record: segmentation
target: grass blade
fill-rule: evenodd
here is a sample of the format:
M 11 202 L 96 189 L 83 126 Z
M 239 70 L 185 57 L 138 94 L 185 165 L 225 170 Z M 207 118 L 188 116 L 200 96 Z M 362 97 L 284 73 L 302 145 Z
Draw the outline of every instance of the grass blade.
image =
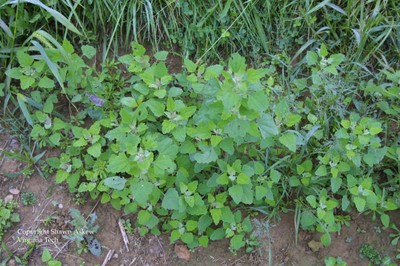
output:
M 33 122 L 26 105 L 25 102 L 26 101 L 25 96 L 21 95 L 23 94 L 18 93 L 17 96 L 17 100 L 20 108 L 27 122 L 30 126 L 33 126 Z
M 327 5 L 330 1 L 331 0 L 326 0 L 318 4 L 313 8 L 306 13 L 306 15 L 309 15 L 317 11 Z
M 81 35 L 80 31 L 70 22 L 67 18 L 57 11 L 47 6 L 40 1 L 38 0 L 11 0 L 2 5 L 2 6 L 6 5 L 10 5 L 22 3 L 28 3 L 36 5 L 42 8 L 48 12 L 51 15 L 59 22 L 63 25 L 68 29 L 79 35 Z
M 0 18 L 0 28 L 2 28 L 7 35 L 8 37 L 12 38 L 13 36 L 11 31 L 6 23 Z

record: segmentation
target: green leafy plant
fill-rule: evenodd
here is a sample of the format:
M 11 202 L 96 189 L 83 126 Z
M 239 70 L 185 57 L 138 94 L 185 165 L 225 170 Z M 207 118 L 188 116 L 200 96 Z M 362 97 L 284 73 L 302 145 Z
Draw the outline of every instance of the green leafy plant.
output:
M 29 257 L 36 248 L 38 246 L 34 243 L 27 243 L 28 247 L 25 253 L 21 256 L 22 255 L 17 255 L 11 252 L 4 242 L 2 242 L 0 250 L 0 253 L 2 260 L 0 263 L 1 266 L 11 265 L 15 263 L 17 263 L 20 265 L 28 265 L 29 261 Z M 3 256 L 3 253 L 6 253 L 7 256 Z
M 25 192 L 21 193 L 21 201 L 23 205 L 27 206 L 31 205 L 35 205 L 37 201 L 36 195 L 32 192 Z
M 134 230 L 131 223 L 130 219 L 121 219 L 121 224 L 122 222 L 123 227 L 126 231 L 129 234 L 133 234 L 134 232 Z
M 73 226 L 73 233 L 69 235 L 64 236 L 65 238 L 70 240 L 75 241 L 78 249 L 78 254 L 80 254 L 89 250 L 93 255 L 97 256 L 101 256 L 101 246 L 99 242 L 92 235 L 98 231 L 99 226 L 95 224 L 97 217 L 95 213 L 90 214 L 87 221 L 82 215 L 79 210 L 72 208 L 70 210 L 70 215 L 72 219 L 69 223 Z
M 391 265 L 389 266 L 396 265 L 396 264 L 391 263 L 391 260 L 389 256 L 385 256 L 383 255 L 377 250 L 372 246 L 368 244 L 363 244 L 360 249 L 360 256 L 364 258 L 366 258 L 374 265 Z
M 2 240 L 3 235 L 5 231 L 11 227 L 12 223 L 16 223 L 20 221 L 20 217 L 18 213 L 15 212 L 16 207 L 18 206 L 17 202 L 12 200 L 6 202 L 5 200 L 1 199 L 0 200 L 0 240 Z
M 391 245 L 396 246 L 397 246 L 398 243 L 400 238 L 400 231 L 396 225 L 395 224 L 391 224 L 390 227 L 392 229 L 396 232 L 392 233 L 389 234 L 390 238 L 392 238 Z M 398 248 L 397 251 L 396 259 L 400 259 L 400 251 Z
M 329 256 L 330 257 L 325 257 L 324 260 L 326 266 L 347 266 L 347 263 L 343 261 L 341 257 L 337 257 L 337 258 Z
M 43 251 L 41 259 L 43 260 L 41 261 L 47 264 L 45 265 L 52 266 L 62 266 L 62 263 L 59 261 L 54 259 L 51 254 L 50 251 L 46 248 L 44 248 Z
M 250 236 L 253 229 L 248 209 L 274 213 L 295 203 L 297 228 L 322 232 L 321 242 L 326 246 L 330 245 L 331 239 L 330 233 L 340 231 L 342 226 L 348 224 L 348 213 L 353 210 L 378 214 L 386 225 L 389 221 L 386 212 L 397 209 L 398 190 L 386 188 L 388 184 L 396 188 L 400 148 L 395 134 L 385 131 L 387 121 L 359 103 L 372 97 L 349 89 L 357 85 L 353 79 L 342 79 L 344 56 L 340 54 L 329 55 L 325 44 L 317 52 L 309 51 L 304 59 L 306 76 L 283 83 L 277 78 L 276 68 L 249 68 L 244 58 L 234 53 L 226 64 L 202 65 L 184 58 L 184 72 L 171 74 L 166 66 L 167 52 L 157 53 L 152 63 L 143 46 L 133 42 L 131 53 L 103 64 L 101 71 L 93 69 L 77 56 L 69 43 L 65 41 L 59 50 L 44 46 L 41 54 L 49 54 L 52 60 L 58 59 L 64 82 L 59 82 L 55 71 L 46 62 L 38 77 L 44 73 L 57 82 L 61 90 L 48 89 L 53 96 L 50 101 L 34 91 L 27 91 L 35 103 L 41 103 L 43 107 L 28 106 L 32 123 L 31 138 L 42 146 L 61 148 L 61 155 L 46 160 L 58 183 L 66 182 L 72 193 L 91 197 L 125 212 L 138 214 L 135 226 L 140 234 L 170 232 L 170 242 L 182 241 L 190 247 L 207 246 L 210 241 L 228 238 L 233 252 L 253 242 Z M 71 107 L 81 106 L 75 115 L 67 119 L 59 115 L 53 104 L 67 96 Z M 387 185 L 380 178 L 383 168 L 390 168 L 392 173 L 387 175 Z M 42 64 L 44 59 L 31 56 L 29 65 Z M 85 47 L 82 52 L 87 59 L 94 55 L 90 47 Z M 389 91 L 396 92 L 398 87 L 395 76 L 388 76 L 394 80 Z M 126 78 L 121 78 L 123 65 L 128 73 Z M 23 65 L 12 70 L 23 74 Z M 29 51 L 23 51 L 19 57 L 29 57 Z M 380 85 L 368 85 L 379 91 Z M 287 85 L 292 91 L 284 90 Z M 89 123 L 83 124 L 85 118 Z

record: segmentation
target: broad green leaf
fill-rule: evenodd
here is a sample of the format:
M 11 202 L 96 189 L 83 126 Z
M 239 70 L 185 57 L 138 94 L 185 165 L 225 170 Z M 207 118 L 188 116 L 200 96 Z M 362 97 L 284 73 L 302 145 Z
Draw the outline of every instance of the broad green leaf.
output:
M 113 189 L 120 190 L 124 189 L 125 185 L 127 181 L 127 180 L 118 176 L 112 176 L 114 177 L 109 177 L 105 179 L 104 180 L 104 185 Z
M 324 233 L 321 237 L 321 243 L 326 247 L 330 246 L 331 242 L 331 237 L 329 233 Z
M 59 133 L 56 133 L 52 134 L 49 138 L 50 142 L 55 145 L 58 146 L 60 144 L 61 134 Z
M 302 228 L 306 229 L 313 225 L 317 222 L 317 217 L 310 211 L 303 211 L 301 215 L 301 219 L 300 221 Z
M 204 214 L 206 215 L 201 216 L 198 222 L 198 229 L 200 234 L 201 234 L 206 231 L 208 227 L 212 224 L 212 219 L 209 214 Z
M 339 177 L 334 177 L 336 178 L 331 178 L 331 189 L 333 193 L 334 193 L 338 192 L 340 188 L 342 183 L 342 179 Z
M 82 51 L 83 55 L 85 55 L 88 59 L 92 59 L 96 54 L 97 52 L 95 48 L 89 45 L 83 45 L 82 47 Z
M 230 247 L 234 250 L 238 250 L 243 247 L 245 246 L 245 241 L 243 240 L 243 236 L 241 235 L 237 235 L 233 236 L 230 242 Z
M 152 216 L 150 212 L 146 210 L 140 210 L 138 214 L 138 223 L 142 225 L 147 225 L 147 224 L 151 218 L 151 216 Z
M 80 138 L 74 142 L 73 143 L 72 145 L 75 147 L 82 147 L 86 145 L 87 145 L 87 141 L 82 137 Z
M 163 176 L 165 171 L 169 173 L 175 172 L 176 166 L 174 162 L 169 156 L 161 154 L 157 158 L 154 162 L 154 166 L 155 172 L 158 176 Z
M 162 124 L 162 132 L 163 134 L 167 134 L 171 132 L 172 130 L 176 128 L 177 124 L 174 123 L 168 120 L 164 120 Z
M 289 114 L 285 117 L 284 121 L 285 125 L 289 127 L 291 127 L 299 123 L 300 122 L 302 117 L 300 115 L 294 114 Z
M 382 161 L 387 152 L 387 147 L 379 148 L 372 148 L 370 147 L 368 151 L 368 153 L 363 156 L 363 161 L 369 165 L 367 166 L 373 167 L 373 165 L 377 164 Z
M 252 94 L 248 97 L 248 104 L 249 108 L 256 111 L 260 113 L 264 112 L 269 106 L 269 104 L 268 97 L 264 91 L 260 90 Z
M 242 173 L 241 172 L 237 178 L 237 183 L 240 184 L 249 184 L 251 183 L 251 179 L 246 174 Z
M 243 194 L 241 200 L 244 204 L 252 204 L 254 199 L 254 194 L 251 182 L 250 184 L 244 185 L 242 185 L 243 190 Z
M 191 117 L 196 111 L 197 108 L 194 106 L 188 106 L 190 107 L 185 107 L 181 108 L 179 112 L 183 119 L 187 119 Z
M 11 68 L 6 71 L 6 75 L 11 78 L 20 80 L 23 75 L 22 70 L 19 68 Z
M 313 195 L 310 195 L 306 197 L 307 202 L 309 203 L 312 208 L 316 208 L 318 205 L 316 199 L 317 198 Z
M 204 151 L 202 152 L 198 152 L 194 154 L 194 159 L 199 163 L 205 164 L 216 161 L 218 158 L 217 154 L 214 149 L 213 147 L 204 146 L 202 150 Z
M 101 144 L 97 142 L 87 149 L 87 152 L 94 157 L 97 158 L 100 156 L 101 152 L 101 148 L 102 148 Z
M 365 209 L 366 204 L 366 200 L 360 197 L 354 197 L 354 202 L 358 211 L 361 212 L 363 212 Z
M 279 136 L 279 142 L 288 148 L 290 151 L 295 152 L 296 150 L 296 145 L 297 139 L 296 135 L 292 132 L 291 132 L 283 134 L 280 138 Z
M 223 68 L 221 65 L 214 65 L 207 67 L 207 68 L 204 75 L 204 79 L 207 81 L 212 78 L 216 78 L 219 77 L 222 72 Z
M 326 176 L 327 174 L 327 170 L 325 165 L 320 165 L 322 166 L 319 166 L 315 173 L 317 176 Z
M 232 198 L 236 204 L 238 204 L 242 201 L 243 193 L 243 187 L 240 185 L 235 185 L 231 187 L 230 187 L 228 191 L 229 191 L 229 194 Z
M 39 31 L 39 33 L 48 38 L 54 45 L 55 42 L 55 46 L 66 56 L 67 53 L 71 54 L 74 53 L 74 48 L 72 44 L 66 39 L 63 40 L 61 48 L 63 49 L 60 49 L 60 45 L 57 43 L 56 39 L 52 38 L 55 40 L 50 39 L 44 31 Z M 65 54 L 64 51 L 61 50 L 65 50 Z
M 131 185 L 131 191 L 135 201 L 142 205 L 146 203 L 148 199 L 150 194 L 152 193 L 154 186 L 153 184 L 147 181 L 141 181 Z
M 154 56 L 157 60 L 164 61 L 167 59 L 168 53 L 167 51 L 160 51 L 155 54 L 154 55 Z
M 382 223 L 385 228 L 388 228 L 390 224 L 390 219 L 389 215 L 385 214 L 381 214 L 380 218 Z
M 138 107 L 137 106 L 138 104 L 137 103 L 135 99 L 136 98 L 130 97 L 122 97 L 121 99 L 121 103 L 126 106 L 132 108 Z
M 218 224 L 221 218 L 221 209 L 210 209 L 210 213 L 212 218 L 215 225 L 219 225 Z
M 279 182 L 282 175 L 280 172 L 274 169 L 272 169 L 270 173 L 270 177 L 271 179 L 274 183 L 278 183 Z
M 24 75 L 23 77 L 22 75 L 20 80 L 21 82 L 20 85 L 21 83 L 21 88 L 24 90 L 29 88 L 34 84 L 35 80 L 33 77 L 27 76 Z
M 202 236 L 198 238 L 198 241 L 201 246 L 205 248 L 209 247 L 208 246 L 208 242 L 209 242 L 208 236 Z
M 261 133 L 261 134 L 264 139 L 268 137 L 271 137 L 278 134 L 279 132 L 279 130 L 272 116 L 268 114 L 264 114 L 258 119 L 257 124 Z
M 188 72 L 192 73 L 196 71 L 197 67 L 197 66 L 194 62 L 189 59 L 185 58 L 184 60 L 184 64 L 186 68 L 188 71 Z
M 164 89 L 160 89 L 155 91 L 154 90 L 154 95 L 159 98 L 161 99 L 165 97 L 167 93 L 168 92 Z
M 225 237 L 225 233 L 223 228 L 219 228 L 215 230 L 214 231 L 210 236 L 210 239 L 214 241 L 216 240 L 220 240 L 224 238 Z
M 47 98 L 43 107 L 43 112 L 49 114 L 53 112 L 54 106 L 53 102 L 51 98 L 48 98 L 48 100 Z
M 179 208 L 179 195 L 175 188 L 169 188 L 164 196 L 162 203 L 162 207 L 168 210 L 178 210 Z
M 225 206 L 221 209 L 221 220 L 224 222 L 229 223 L 233 223 L 235 222 L 235 218 L 234 215 L 229 207 Z
M 241 56 L 237 53 L 234 53 L 229 60 L 229 66 L 230 68 L 234 73 L 241 74 L 245 71 L 246 65 L 245 58 Z
M 111 199 L 110 195 L 106 193 L 103 193 L 101 199 L 101 203 L 104 204 L 110 201 Z
M 153 99 L 151 99 L 146 102 L 146 103 L 149 108 L 153 113 L 156 117 L 159 117 L 163 115 L 164 113 L 165 105 L 158 101 Z
M 189 244 L 193 242 L 194 237 L 192 233 L 189 233 L 188 232 L 184 233 L 181 237 L 182 241 L 187 244 Z
M 233 120 L 225 126 L 224 132 L 234 139 L 237 140 L 246 136 L 247 133 L 250 128 L 250 124 L 249 121 L 240 119 L 235 119 Z
M 42 259 L 42 262 L 48 262 L 52 257 L 52 256 L 48 249 L 46 248 L 44 248 L 41 259 Z
M 109 163 L 107 167 L 107 171 L 112 172 L 110 173 L 127 172 L 131 169 L 131 166 L 132 162 L 128 159 L 124 153 L 120 153 L 119 155 L 111 155 L 110 160 L 109 158 Z
M 259 200 L 263 198 L 267 195 L 267 188 L 264 186 L 257 186 L 256 189 L 256 195 L 255 193 L 256 200 Z
M 332 65 L 337 66 L 342 63 L 345 59 L 345 56 L 342 54 L 334 54 L 329 57 L 329 61 Z
M 32 64 L 34 60 L 33 60 L 32 56 L 31 56 L 25 52 L 21 50 L 20 49 L 17 53 L 18 63 L 23 67 L 28 67 Z
M 269 71 L 266 69 L 255 69 L 251 68 L 247 70 L 247 80 L 253 83 L 259 82 Z
M 308 51 L 306 56 L 306 60 L 308 65 L 311 66 L 316 64 L 318 60 L 318 56 L 315 52 L 311 51 Z

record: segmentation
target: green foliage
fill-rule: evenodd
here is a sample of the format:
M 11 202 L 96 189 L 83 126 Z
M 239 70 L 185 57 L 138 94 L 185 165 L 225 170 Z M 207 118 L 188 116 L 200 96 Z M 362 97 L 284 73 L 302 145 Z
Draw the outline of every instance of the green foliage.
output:
M 29 259 L 30 256 L 35 249 L 36 249 L 37 245 L 36 243 L 28 243 L 27 245 L 27 249 L 23 255 L 22 253 L 22 255 L 11 252 L 4 242 L 3 241 L 1 245 L 0 252 L 1 258 L 0 265 L 3 266 L 12 264 L 11 260 L 13 260 L 20 265 L 28 265 Z M 3 256 L 4 253 L 7 256 Z M 9 262 L 9 264 L 6 263 Z
M 346 78 L 341 65 L 346 58 L 341 54 L 330 55 L 323 44 L 317 52 L 309 51 L 305 57 L 304 73 L 310 74 L 282 83 L 273 66 L 259 69 L 248 68 L 245 59 L 234 53 L 226 64 L 208 66 L 196 64 L 188 59 L 184 60 L 185 70 L 174 75 L 169 74 L 165 61 L 167 53 L 158 53 L 153 64 L 141 45 L 133 42 L 131 53 L 120 57 L 118 62 L 108 61 L 98 72 L 77 56 L 66 40 L 63 44 L 64 51 L 46 47 L 40 52 L 58 64 L 51 66 L 43 56 L 25 63 L 43 65 L 32 86 L 44 92 L 26 90 L 27 107 L 33 124 L 30 136 L 42 147 L 48 146 L 61 149 L 60 156 L 47 159 L 50 171 L 54 171 L 57 183 L 66 182 L 71 192 L 88 195 L 127 213 L 137 213 L 136 226 L 140 234 L 170 232 L 170 242 L 182 241 L 190 247 L 207 246 L 209 241 L 228 238 L 233 252 L 251 243 L 247 238 L 253 227 L 248 214 L 242 207 L 262 208 L 267 211 L 276 211 L 294 201 L 297 207 L 298 223 L 302 228 L 322 232 L 321 242 L 327 247 L 331 241 L 330 233 L 339 231 L 348 221 L 343 214 L 354 210 L 379 214 L 384 224 L 388 223 L 385 212 L 398 209 L 397 179 L 400 149 L 396 132 L 386 131 L 389 121 L 399 122 L 394 112 L 398 109 L 398 78 L 396 73 L 382 72 L 391 85 L 375 85 L 373 80 L 368 82 Z M 72 106 L 79 105 L 76 115 L 66 118 L 59 114 L 54 105 L 67 96 Z M 36 80 L 45 75 L 57 83 L 59 79 L 52 68 L 57 69 L 65 85 L 55 88 L 41 88 Z M 366 106 L 378 91 L 387 104 L 381 104 L 387 112 L 378 114 Z M 6 74 L 21 81 L 24 66 L 20 65 Z M 94 51 L 86 46 L 83 52 L 89 57 Z M 19 57 L 28 59 L 29 51 L 23 51 Z M 364 93 L 351 89 L 357 86 L 363 87 Z M 123 75 L 121 69 L 124 65 L 129 75 Z M 385 173 L 385 182 L 380 178 Z
M 343 261 L 341 257 L 336 257 L 338 258 L 332 257 L 325 257 L 324 260 L 326 266 L 347 266 L 347 263 Z
M 15 210 L 18 205 L 17 202 L 13 201 L 6 201 L 2 199 L 0 199 L 0 240 L 2 240 L 3 235 L 5 231 L 11 227 L 12 223 L 16 223 L 20 221 L 20 217 L 18 213 L 15 213 Z
M 133 234 L 134 232 L 134 230 L 131 222 L 130 219 L 121 219 L 121 223 L 123 226 L 123 227 L 128 234 Z
M 31 205 L 35 205 L 37 200 L 36 195 L 32 192 L 23 192 L 21 195 L 21 201 L 23 205 L 27 206 Z
M 94 256 L 101 256 L 101 245 L 98 240 L 95 239 L 92 235 L 98 232 L 99 226 L 95 224 L 97 217 L 95 213 L 89 215 L 88 219 L 85 219 L 82 215 L 79 210 L 72 208 L 70 210 L 70 215 L 72 219 L 69 223 L 73 226 L 73 233 L 68 235 L 62 236 L 65 238 L 70 240 L 75 241 L 78 249 L 78 254 L 80 254 L 84 251 L 86 252 L 88 249 Z
M 372 265 L 394 265 L 390 263 L 392 262 L 388 256 L 384 256 L 377 250 L 372 246 L 368 244 L 363 244 L 361 247 L 359 252 L 361 256 L 369 260 Z
M 105 0 L 74 3 L 67 1 L 47 1 L 38 5 L 39 1 L 9 1 L 0 7 L 3 14 L 0 35 L 1 46 L 10 48 L 14 45 L 18 47 L 26 41 L 26 36 L 30 36 L 34 30 L 40 28 L 54 36 L 67 36 L 77 45 L 92 43 L 105 48 L 102 57 L 103 62 L 112 50 L 114 55 L 121 51 L 117 47 L 126 47 L 133 41 L 151 43 L 153 48 L 158 51 L 159 47 L 179 47 L 183 54 L 188 54 L 196 58 L 209 58 L 215 61 L 228 58 L 233 51 L 245 54 L 255 62 L 262 63 L 267 55 L 269 60 L 288 66 L 310 47 L 317 47 L 319 42 L 325 42 L 330 50 L 343 53 L 354 62 L 360 63 L 365 67 L 387 66 L 399 63 L 397 54 L 399 50 L 398 35 L 398 21 L 400 7 L 397 2 L 382 1 L 363 3 L 348 1 L 335 2 L 329 1 L 316 2 L 292 1 L 218 1 L 208 4 L 192 0 L 188 1 L 146 1 L 132 0 L 119 2 Z M 89 58 L 94 57 L 94 51 L 84 46 L 83 53 Z M 166 53 L 156 54 L 158 59 L 165 59 Z M 10 49 L 2 49 L 1 52 L 9 56 Z M 76 32 L 82 33 L 79 37 Z
M 47 264 L 45 265 L 52 266 L 62 266 L 62 263 L 59 261 L 54 259 L 51 254 L 50 251 L 46 248 L 44 248 L 43 251 L 41 259 L 43 260 L 41 261 Z

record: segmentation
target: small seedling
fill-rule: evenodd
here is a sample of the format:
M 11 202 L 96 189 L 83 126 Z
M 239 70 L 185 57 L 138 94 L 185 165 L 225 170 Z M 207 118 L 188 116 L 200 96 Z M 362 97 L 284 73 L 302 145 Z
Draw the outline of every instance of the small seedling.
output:
M 59 261 L 54 259 L 50 252 L 46 247 L 43 251 L 42 256 L 42 262 L 44 262 L 49 266 L 62 266 L 62 263 Z
M 397 245 L 400 238 L 400 228 L 399 230 L 395 224 L 391 224 L 390 228 L 396 231 L 395 233 L 391 233 L 389 236 L 392 238 L 391 244 L 395 246 Z
M 2 199 L 0 199 L 0 242 L 2 239 L 2 237 L 5 231 L 10 228 L 12 223 L 20 222 L 20 215 L 14 212 L 16 207 L 18 206 L 17 202 L 13 201 L 11 201 L 7 202 Z
M 43 223 L 46 227 L 47 226 L 53 222 L 51 221 L 54 221 L 60 218 L 56 216 L 52 216 L 51 215 L 47 216 L 43 221 Z
M 79 210 L 72 208 L 70 210 L 70 215 L 72 219 L 69 223 L 73 226 L 74 230 L 73 234 L 65 236 L 64 237 L 75 242 L 78 248 L 78 254 L 80 254 L 89 250 L 93 255 L 97 256 L 101 256 L 101 245 L 98 240 L 95 239 L 92 235 L 98 231 L 99 226 L 94 224 L 97 218 L 95 213 L 90 214 L 87 221 L 80 212 Z
M 134 232 L 133 227 L 132 229 L 132 225 L 129 219 L 121 219 L 121 222 L 125 230 L 128 234 L 133 234 Z
M 343 261 L 341 257 L 336 257 L 338 258 L 332 257 L 326 257 L 324 258 L 325 266 L 347 266 L 347 263 Z
M 17 265 L 14 263 L 18 263 L 18 265 L 28 265 L 28 259 L 29 257 L 36 248 L 36 243 L 27 243 L 28 246 L 26 252 L 22 255 L 17 255 L 9 250 L 9 249 L 5 244 L 4 242 L 3 242 L 0 249 L 0 253 L 2 260 L 1 259 L 0 264 L 1 266 L 10 265 Z M 6 255 L 5 259 L 2 255 L 3 250 L 6 254 Z
M 359 252 L 361 257 L 368 259 L 372 265 L 393 265 L 391 262 L 390 257 L 382 255 L 381 253 L 372 246 L 368 244 L 363 244 L 361 247 Z
M 32 192 L 28 191 L 30 192 L 23 192 L 21 195 L 21 201 L 24 206 L 29 206 L 34 205 L 37 201 L 36 195 Z
M 374 226 L 374 231 L 379 234 L 380 233 L 382 232 L 381 227 L 379 226 Z

